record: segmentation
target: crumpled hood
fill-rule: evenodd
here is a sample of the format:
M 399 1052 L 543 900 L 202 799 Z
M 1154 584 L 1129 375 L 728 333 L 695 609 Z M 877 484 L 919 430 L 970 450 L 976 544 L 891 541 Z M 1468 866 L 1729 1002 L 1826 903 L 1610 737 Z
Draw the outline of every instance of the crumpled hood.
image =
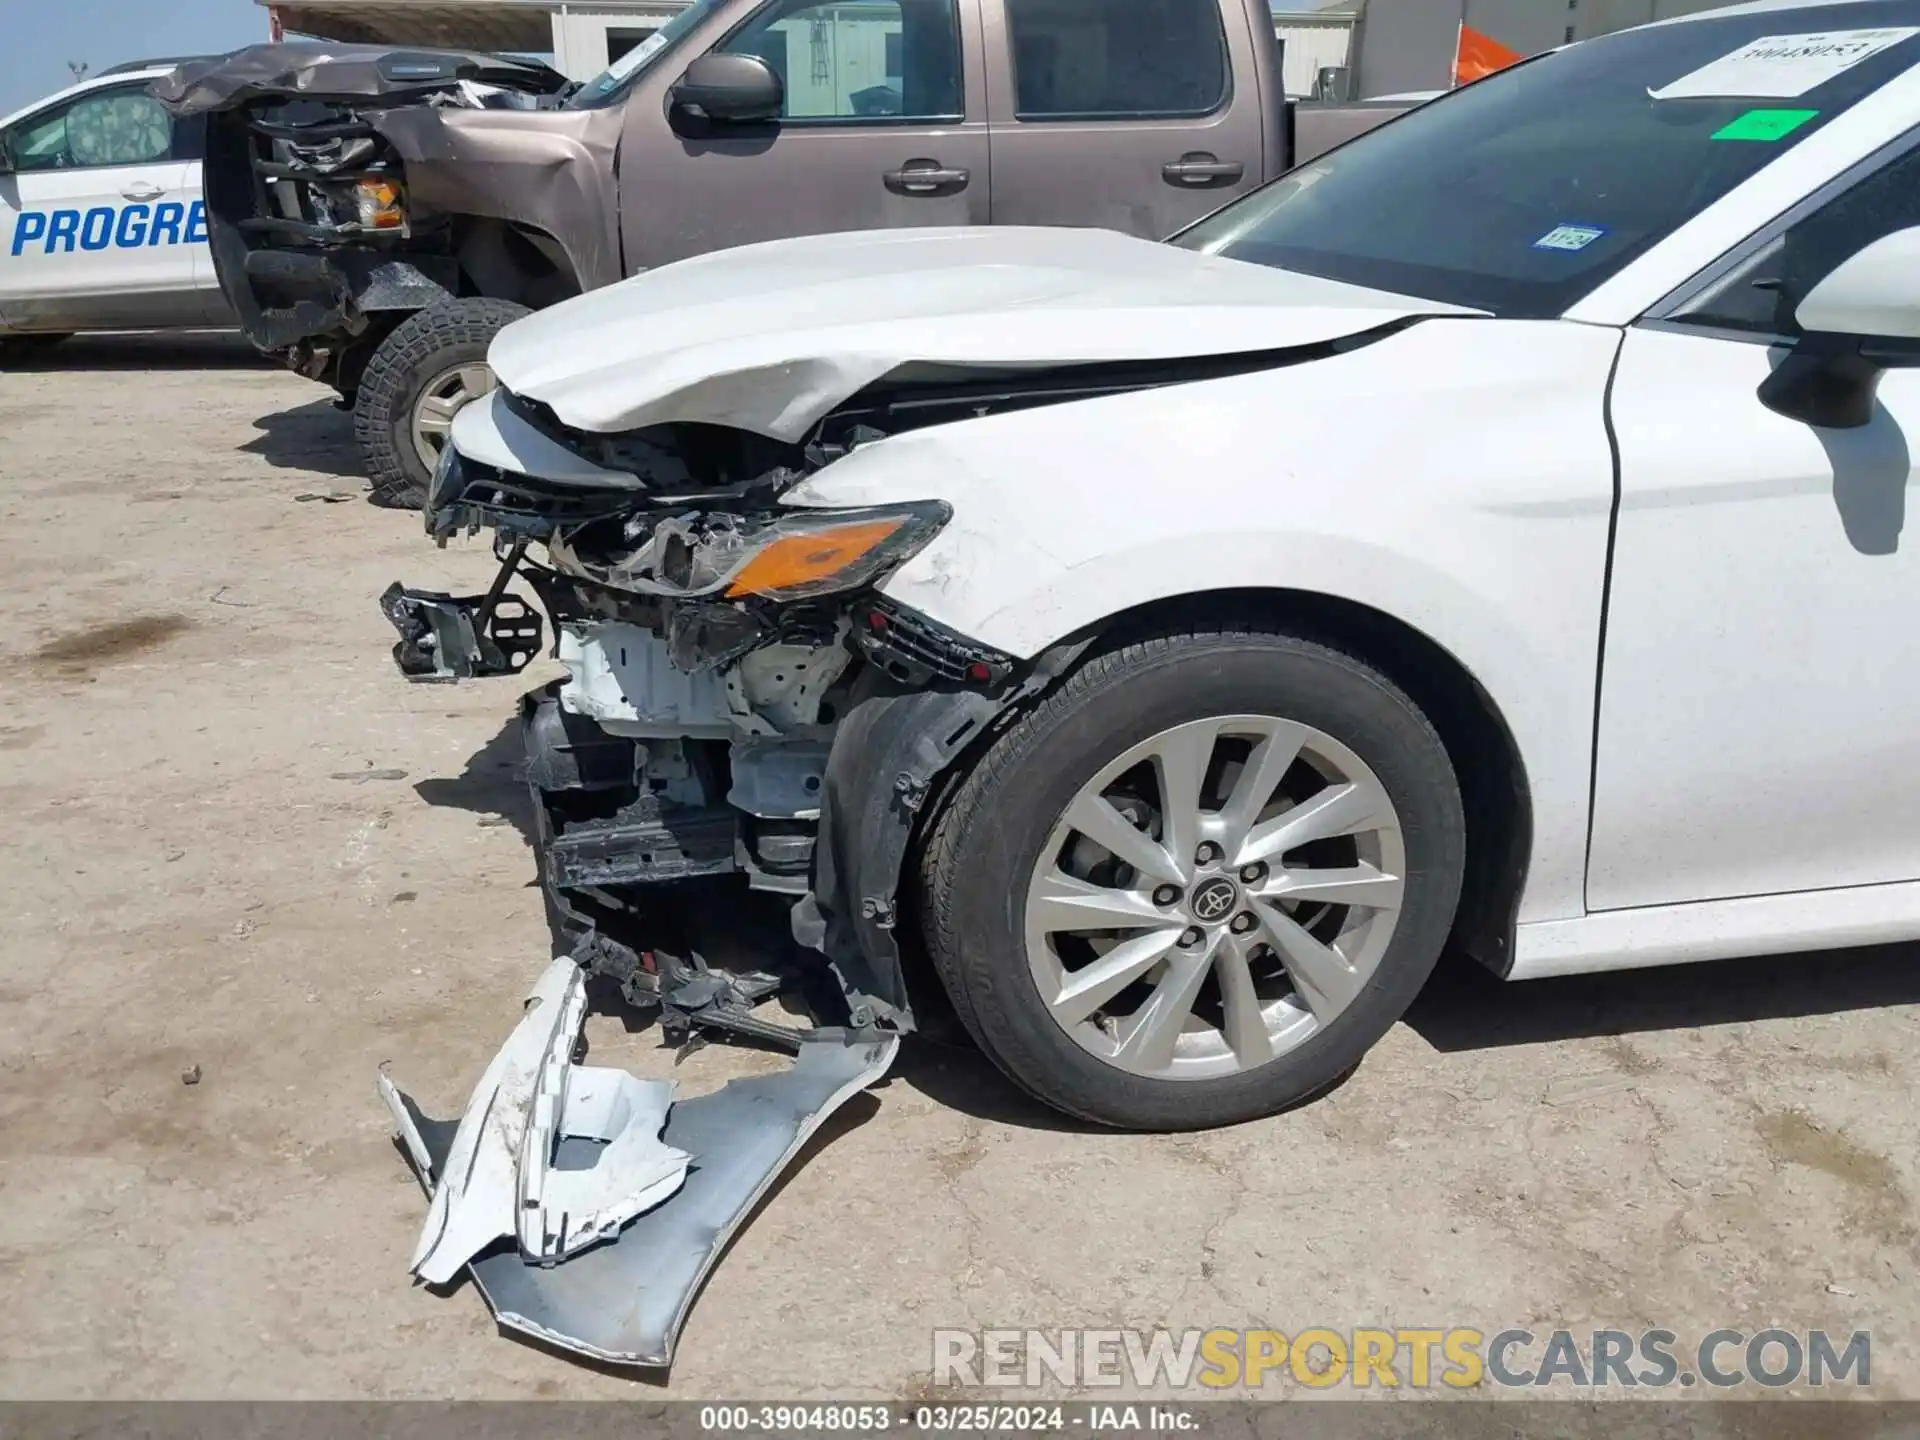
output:
M 467 81 L 538 94 L 555 94 L 567 86 L 566 78 L 542 63 L 482 52 L 324 42 L 286 42 L 251 46 L 225 55 L 185 62 L 153 82 L 152 93 L 178 115 L 227 109 L 261 99 L 385 100 L 404 105 Z
M 708 422 L 796 442 L 837 405 L 882 378 L 903 371 L 943 375 L 1240 354 L 1322 344 L 1414 316 L 1478 314 L 1458 307 L 1220 258 L 1105 231 L 1003 227 L 871 231 L 761 244 L 684 260 L 514 322 L 495 339 L 488 357 L 501 383 L 517 395 L 545 404 L 569 428 L 617 433 L 668 422 Z

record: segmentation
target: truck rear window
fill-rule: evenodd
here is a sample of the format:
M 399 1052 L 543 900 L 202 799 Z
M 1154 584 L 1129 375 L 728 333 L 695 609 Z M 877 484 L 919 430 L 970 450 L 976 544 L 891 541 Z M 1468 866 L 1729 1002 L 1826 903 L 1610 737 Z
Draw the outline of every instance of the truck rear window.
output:
M 1006 0 L 1016 94 L 1016 118 L 1023 122 L 1064 119 L 1198 116 L 1215 111 L 1227 97 L 1230 79 L 1218 0 Z

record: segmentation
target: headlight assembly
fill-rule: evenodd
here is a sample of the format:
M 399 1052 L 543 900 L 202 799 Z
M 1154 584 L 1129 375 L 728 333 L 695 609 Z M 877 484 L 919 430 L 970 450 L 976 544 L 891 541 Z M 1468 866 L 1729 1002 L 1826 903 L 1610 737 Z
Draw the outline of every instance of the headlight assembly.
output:
M 788 601 L 864 588 L 888 570 L 908 560 L 934 538 L 951 516 L 950 507 L 940 502 L 862 511 L 794 512 L 749 538 L 744 561 L 730 572 L 724 594 L 729 598 L 752 596 Z
M 660 520 L 632 550 L 606 558 L 586 555 L 566 538 L 555 536 L 546 542 L 557 567 L 620 589 L 678 598 L 761 599 L 788 602 L 861 590 L 923 549 L 952 517 L 945 502 L 929 501 L 896 506 L 841 510 L 792 510 L 771 516 L 689 515 Z

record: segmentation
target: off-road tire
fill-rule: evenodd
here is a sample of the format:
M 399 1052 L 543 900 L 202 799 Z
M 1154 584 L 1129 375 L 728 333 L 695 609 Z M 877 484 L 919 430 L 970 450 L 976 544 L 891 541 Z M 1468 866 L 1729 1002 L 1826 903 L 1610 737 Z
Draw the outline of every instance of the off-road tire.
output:
M 491 341 L 501 329 L 531 312 L 516 303 L 491 298 L 463 298 L 440 304 L 410 316 L 381 343 L 370 358 L 358 385 L 353 407 L 354 431 L 371 485 L 370 503 L 390 508 L 421 509 L 432 476 L 416 451 L 412 434 L 415 408 L 427 384 L 454 364 L 485 359 Z
M 921 849 L 917 898 L 926 950 L 962 1021 L 983 1052 L 1011 1079 L 1043 1102 L 1081 1119 L 1122 1128 L 1169 1131 L 1209 1128 L 1267 1116 L 1320 1094 L 1346 1075 L 1413 1002 L 1441 954 L 1458 903 L 1465 858 L 1465 827 L 1458 783 L 1445 747 L 1427 718 L 1399 688 L 1358 655 L 1280 631 L 1252 627 L 1189 630 L 1125 644 L 1091 659 L 994 741 L 955 789 Z M 1340 740 L 1362 758 L 1384 785 L 1400 817 L 1406 852 L 1406 882 L 1398 927 L 1369 984 L 1343 1013 L 1294 1049 L 1251 1071 L 1196 1082 L 1146 1078 L 1112 1067 L 1077 1044 L 1048 1014 L 1029 971 L 1022 920 L 1027 882 L 1044 843 L 1077 789 L 1114 757 L 1165 729 L 1200 717 L 1267 713 L 1303 721 Z

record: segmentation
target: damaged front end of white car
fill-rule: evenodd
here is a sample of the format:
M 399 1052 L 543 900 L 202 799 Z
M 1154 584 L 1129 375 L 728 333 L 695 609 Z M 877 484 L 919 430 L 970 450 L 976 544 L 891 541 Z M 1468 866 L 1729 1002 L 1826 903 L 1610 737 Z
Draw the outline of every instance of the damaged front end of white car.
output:
M 433 1124 L 382 1082 L 433 1209 L 414 1271 L 437 1282 L 468 1266 L 503 1324 L 600 1360 L 665 1365 L 692 1297 L 725 1241 L 827 1113 L 882 1075 L 914 1020 L 900 957 L 909 857 L 964 762 L 1065 675 L 1094 640 L 1083 629 L 1016 655 L 973 639 L 886 591 L 890 579 L 915 566 L 915 596 L 962 585 L 981 547 L 1025 543 L 946 496 L 818 489 L 818 480 L 880 469 L 903 443 L 965 470 L 965 448 L 945 440 L 1002 415 L 1309 363 L 1369 344 L 1413 319 L 1406 300 L 1103 234 L 1006 230 L 824 237 L 691 260 L 518 322 L 492 347 L 499 389 L 460 413 L 425 507 L 434 538 L 491 531 L 501 569 L 487 594 L 463 597 L 392 587 L 382 598 L 402 673 L 423 683 L 512 674 L 549 652 L 569 673 L 523 699 L 523 725 L 556 958 L 520 1027 L 485 1074 L 457 1131 Z M 796 1053 L 792 1070 L 675 1104 L 665 1088 L 570 1063 L 588 975 L 609 978 L 629 1004 L 658 1012 L 670 1037 L 720 1031 Z M 743 963 L 711 963 L 673 924 L 688 881 L 722 876 L 790 904 L 790 931 Z M 805 993 L 817 1022 L 806 1031 L 765 1019 L 755 1008 L 780 990 Z

